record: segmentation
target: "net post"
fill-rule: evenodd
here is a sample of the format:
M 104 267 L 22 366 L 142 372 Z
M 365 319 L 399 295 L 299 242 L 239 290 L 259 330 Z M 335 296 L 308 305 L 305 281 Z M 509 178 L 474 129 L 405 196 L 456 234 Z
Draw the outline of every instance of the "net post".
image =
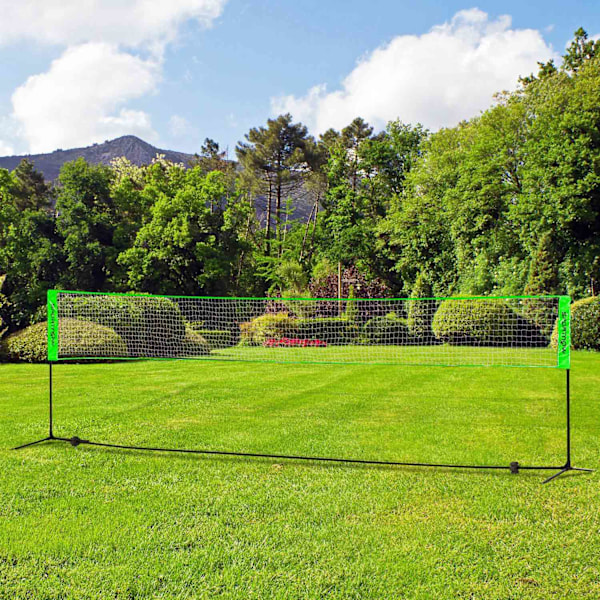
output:
M 58 359 L 58 331 L 59 333 L 58 321 L 57 290 L 48 290 L 47 295 L 48 342 L 49 385 L 49 439 L 54 439 L 53 428 L 53 362 Z
M 48 290 L 47 295 L 47 312 L 48 334 L 48 360 L 50 363 L 58 359 L 58 338 L 59 332 L 58 323 L 57 290 Z
M 566 369 L 570 369 L 570 353 L 571 341 L 570 318 L 570 304 L 571 300 L 569 296 L 560 296 L 558 306 L 557 333 L 558 331 L 558 368 Z

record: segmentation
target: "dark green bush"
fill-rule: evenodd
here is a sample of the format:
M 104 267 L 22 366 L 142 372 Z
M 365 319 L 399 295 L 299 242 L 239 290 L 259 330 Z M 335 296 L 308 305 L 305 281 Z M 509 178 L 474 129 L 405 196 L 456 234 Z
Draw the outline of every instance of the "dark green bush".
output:
M 431 298 L 431 288 L 426 282 L 422 274 L 418 274 L 417 278 L 411 294 L 411 298 L 415 298 L 407 302 L 407 324 L 409 332 L 414 338 L 428 338 L 432 336 L 431 326 L 437 303 L 433 300 L 418 300 L 418 298 Z
M 287 337 L 293 337 L 295 333 L 294 325 L 295 320 L 290 317 L 288 313 L 282 313 L 267 314 L 257 317 L 248 322 L 240 324 L 240 345 L 262 345 L 267 339 Z
M 364 343 L 376 345 L 403 345 L 409 343 L 413 339 L 409 332 L 406 320 L 398 317 L 392 313 L 383 317 L 375 317 L 368 320 L 363 327 L 362 334 L 362 339 Z
M 571 306 L 571 344 L 573 349 L 580 350 L 600 350 L 600 297 L 596 296 L 587 298 L 574 302 Z M 552 347 L 556 349 L 558 341 L 557 322 L 552 333 Z
M 225 348 L 232 345 L 232 332 L 229 330 L 216 330 L 200 329 L 192 327 L 194 331 L 201 335 L 206 341 L 212 350 L 213 349 Z
M 317 339 L 332 345 L 346 345 L 354 343 L 358 339 L 359 328 L 352 319 L 350 320 L 345 317 L 326 317 L 322 318 L 299 319 L 294 322 L 294 335 L 289 337 L 295 337 L 301 339 Z
M 442 302 L 435 314 L 432 323 L 432 329 L 437 339 L 443 342 L 453 344 L 467 344 L 506 345 L 514 342 L 518 331 L 518 327 L 507 327 L 507 323 L 516 323 L 518 317 L 507 304 L 500 300 L 472 299 L 471 298 L 446 300 Z
M 74 295 L 61 297 L 59 310 L 61 315 L 94 322 L 111 328 L 125 340 L 130 356 L 141 357 L 158 355 L 166 352 L 175 353 L 180 346 L 186 334 L 185 322 L 178 305 L 168 298 L 149 296 Z
M 123 340 L 113 329 L 87 321 L 71 319 L 62 319 L 60 323 L 60 330 L 61 348 L 72 349 L 71 356 L 77 356 L 114 357 L 127 356 L 127 348 Z M 7 336 L 0 345 L 0 353 L 4 359 L 12 361 L 43 362 L 47 361 L 47 323 L 41 322 Z
M 359 329 L 357 325 L 343 317 L 330 317 L 297 319 L 290 317 L 288 313 L 263 314 L 249 322 L 240 324 L 241 333 L 240 340 L 241 345 L 261 345 L 269 339 L 294 338 L 305 339 L 317 339 L 333 345 L 344 345 L 353 343 L 357 340 Z
M 211 347 L 207 341 L 201 333 L 193 329 L 188 325 L 186 328 L 186 333 L 178 348 L 177 355 L 181 357 L 192 357 L 210 354 Z

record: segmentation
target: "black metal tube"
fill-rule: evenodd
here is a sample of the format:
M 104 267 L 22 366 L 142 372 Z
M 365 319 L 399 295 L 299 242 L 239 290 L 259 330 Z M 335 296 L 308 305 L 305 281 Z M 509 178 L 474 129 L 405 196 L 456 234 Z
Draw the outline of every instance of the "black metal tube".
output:
M 52 366 L 52 362 L 49 362 L 49 438 L 52 439 L 54 438 L 53 431 L 53 379 Z
M 565 467 L 571 467 L 571 452 L 570 409 L 570 369 L 567 369 L 566 372 L 566 462 Z

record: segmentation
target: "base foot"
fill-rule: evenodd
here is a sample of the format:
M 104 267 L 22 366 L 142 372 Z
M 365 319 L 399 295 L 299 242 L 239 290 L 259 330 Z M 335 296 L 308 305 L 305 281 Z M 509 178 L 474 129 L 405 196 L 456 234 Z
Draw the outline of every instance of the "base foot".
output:
M 52 436 L 50 436 L 45 438 L 31 442 L 13 448 L 13 450 L 17 450 L 30 446 L 57 439 Z
M 543 484 L 547 483 L 569 471 L 594 472 L 592 471 L 594 470 L 583 468 L 573 467 L 569 465 L 563 468 L 559 471 L 544 481 Z

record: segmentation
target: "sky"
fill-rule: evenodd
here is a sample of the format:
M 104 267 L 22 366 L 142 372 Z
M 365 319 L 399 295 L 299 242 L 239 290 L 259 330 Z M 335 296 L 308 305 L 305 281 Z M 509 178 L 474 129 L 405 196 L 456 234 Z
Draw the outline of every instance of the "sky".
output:
M 207 136 L 215 140 L 234 157 L 235 146 L 250 128 L 266 124 L 266 119 L 288 111 L 315 135 L 331 127 L 341 129 L 359 115 L 380 130 L 392 118 L 436 130 L 474 116 L 492 104 L 494 92 L 516 89 L 518 77 L 537 71 L 537 61 L 559 60 L 578 26 L 594 37 L 600 36 L 600 14 L 596 0 L 538 0 L 461 2 L 449 0 L 62 0 L 0 0 L 0 155 L 46 152 L 97 143 L 130 133 L 162 148 L 196 153 Z

